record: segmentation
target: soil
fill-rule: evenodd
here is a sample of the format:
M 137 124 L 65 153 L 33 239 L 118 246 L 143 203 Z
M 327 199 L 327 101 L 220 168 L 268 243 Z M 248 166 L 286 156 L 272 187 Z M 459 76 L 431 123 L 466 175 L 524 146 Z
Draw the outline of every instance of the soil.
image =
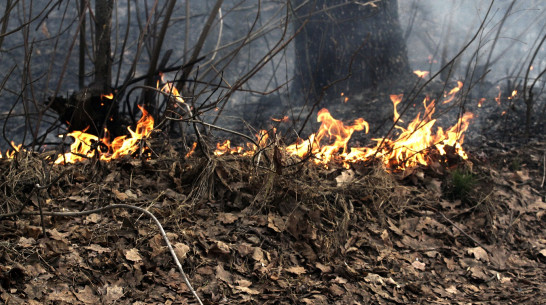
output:
M 158 155 L 151 160 L 125 159 L 105 163 L 92 160 L 70 165 L 49 165 L 42 156 L 24 151 L 12 160 L 0 159 L 1 213 L 7 213 L 23 209 L 23 214 L 0 218 L 0 298 L 6 304 L 197 304 L 173 261 L 156 225 L 143 213 L 121 209 L 73 217 L 38 215 L 40 207 L 45 211 L 83 211 L 120 203 L 141 207 L 153 213 L 162 225 L 194 289 L 205 304 L 537 304 L 546 298 L 546 232 L 543 225 L 546 212 L 544 177 L 546 142 L 536 141 L 523 147 L 508 150 L 499 145 L 490 145 L 466 159 L 450 164 L 439 162 L 401 172 L 390 172 L 376 164 L 352 164 L 349 170 L 334 162 L 327 168 L 277 155 L 272 147 L 253 157 L 234 155 L 206 158 L 202 156 L 184 157 L 163 143 L 148 143 Z

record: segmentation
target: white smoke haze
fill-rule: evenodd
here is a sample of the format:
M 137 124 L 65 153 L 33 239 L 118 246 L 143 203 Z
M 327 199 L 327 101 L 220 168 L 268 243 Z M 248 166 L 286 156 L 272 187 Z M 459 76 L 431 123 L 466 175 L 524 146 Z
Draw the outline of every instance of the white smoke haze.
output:
M 490 70 L 486 77 L 490 82 L 497 82 L 507 77 L 516 77 L 520 69 L 529 64 L 529 57 L 545 34 L 546 18 L 546 3 L 542 1 L 524 1 L 498 0 L 493 3 L 491 11 L 477 39 L 463 55 L 455 75 L 460 78 L 465 77 L 467 65 L 483 67 L 489 58 Z M 407 39 L 409 57 L 415 69 L 438 71 L 442 62 L 442 56 L 449 60 L 461 50 L 479 28 L 484 19 L 491 1 L 469 1 L 463 0 L 441 1 L 427 0 L 405 1 L 401 0 L 399 4 L 401 23 L 406 29 L 411 31 Z M 532 76 L 536 76 L 546 65 L 545 47 L 543 45 L 535 61 Z M 429 66 L 429 55 L 435 61 Z
M 539 0 L 520 1 L 496 0 L 484 22 L 491 1 L 455 0 L 398 0 L 400 22 L 405 33 L 411 69 L 428 70 L 434 74 L 467 44 L 483 21 L 484 25 L 477 38 L 456 62 L 450 80 L 469 80 L 473 71 L 472 84 L 490 70 L 484 78 L 489 87 L 505 86 L 509 79 L 514 86 L 522 83 L 532 55 L 546 32 L 546 2 Z M 27 36 L 19 33 L 4 37 L 0 55 L 0 80 L 7 78 L 5 86 L 0 93 L 0 122 L 4 122 L 12 105 L 21 99 L 27 99 L 29 105 L 40 104 L 55 92 L 69 50 L 76 33 L 77 5 L 60 2 L 49 14 L 47 19 L 39 18 L 31 22 Z M 221 18 L 217 17 L 201 53 L 207 57 L 199 64 L 199 78 L 220 83 L 217 71 L 222 71 L 222 84 L 233 84 L 262 60 L 269 50 L 278 43 L 286 43 L 294 28 L 289 23 L 287 37 L 282 38 L 285 27 L 286 1 L 224 1 Z M 272 103 L 291 103 L 286 97 L 289 93 L 287 82 L 293 78 L 294 66 L 293 42 L 257 73 L 237 92 L 229 96 L 227 116 L 240 114 L 245 105 L 259 103 L 264 96 L 251 91 L 266 92 L 279 88 Z M 113 75 L 121 74 L 118 86 L 124 79 L 137 53 L 136 46 L 146 16 L 144 0 L 131 1 L 117 0 L 115 6 L 114 21 L 116 25 L 112 39 L 115 59 Z M 162 51 L 173 50 L 168 66 L 180 65 L 189 57 L 215 0 L 203 1 L 190 1 L 190 22 L 186 23 L 186 0 L 177 3 Z M 77 41 L 69 59 L 58 94 L 67 96 L 78 89 Z M 22 117 L 13 116 L 7 124 L 4 133 L 18 144 L 23 141 L 25 122 Z M 534 60 L 530 80 L 546 68 L 546 46 L 542 45 Z M 8 31 L 17 28 L 30 8 L 19 5 L 10 16 Z M 150 45 L 146 45 L 136 67 L 135 77 L 146 73 Z M 127 27 L 129 27 L 129 40 L 120 65 L 119 52 Z M 31 14 L 37 14 L 48 1 L 35 2 Z M 12 113 L 20 115 L 26 110 L 19 101 Z M 28 68 L 23 64 L 27 55 L 32 55 Z M 7 143 L 0 138 L 0 150 L 5 151 Z M 249 33 L 256 39 L 245 43 L 245 37 Z M 6 4 L 3 0 L 0 4 L 0 13 L 6 10 Z M 539 91 L 543 89 L 544 80 L 535 85 Z M 165 6 L 166 1 L 159 1 L 158 10 Z M 64 132 L 60 128 L 49 138 L 54 141 L 54 134 Z M 32 78 L 24 77 L 27 70 L 31 71 Z M 53 123 L 56 119 L 51 115 L 46 122 Z M 34 41 L 31 49 L 23 42 Z M 14 64 L 16 68 L 8 78 L 8 73 Z M 86 78 L 86 84 L 93 78 L 90 73 Z M 88 56 L 87 72 L 92 66 Z M 59 34 L 59 39 L 47 38 Z M 231 53 L 243 45 L 237 54 Z M 166 76 L 171 79 L 176 75 L 172 73 Z M 227 91 L 219 90 L 216 97 Z M 26 93 L 18 95 L 24 88 Z M 28 90 L 32 83 L 32 92 Z

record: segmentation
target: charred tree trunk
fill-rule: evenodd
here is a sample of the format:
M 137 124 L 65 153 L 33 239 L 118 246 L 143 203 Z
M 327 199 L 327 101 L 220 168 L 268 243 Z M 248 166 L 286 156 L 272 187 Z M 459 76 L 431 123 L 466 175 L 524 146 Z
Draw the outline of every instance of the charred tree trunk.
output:
M 398 18 L 398 0 L 384 0 L 368 4 L 345 0 L 295 0 L 295 29 L 303 28 L 296 38 L 296 54 L 295 89 L 307 93 L 312 102 L 324 93 L 327 97 L 338 96 L 342 93 L 360 92 L 364 89 L 373 88 L 391 84 L 410 73 L 406 48 Z

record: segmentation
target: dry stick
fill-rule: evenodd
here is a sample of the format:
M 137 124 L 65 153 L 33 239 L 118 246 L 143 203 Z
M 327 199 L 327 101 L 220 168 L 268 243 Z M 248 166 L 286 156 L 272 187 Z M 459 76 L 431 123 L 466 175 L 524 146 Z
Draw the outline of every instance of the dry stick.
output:
M 150 61 L 148 67 L 148 71 L 147 73 L 149 76 L 145 81 L 144 85 L 149 86 L 154 86 L 154 76 L 157 69 L 160 54 L 166 34 L 172 14 L 176 1 L 174 0 L 170 0 L 167 8 L 167 12 L 163 20 L 163 23 L 157 36 L 157 40 L 153 48 Z M 152 101 L 144 100 L 143 103 L 151 105 L 151 109 L 147 110 L 151 112 L 152 116 L 158 116 L 157 109 L 154 108 L 158 105 L 156 104 L 152 105 Z M 141 98 L 147 99 L 151 99 L 154 97 L 150 95 L 149 91 L 145 91 Z
M 481 243 L 467 233 L 458 226 L 451 220 L 444 215 L 444 214 L 440 212 L 439 214 L 453 226 L 457 229 L 467 237 L 473 241 L 474 243 L 482 248 L 490 254 L 492 254 L 490 250 L 487 248 Z
M 2 25 L 0 31 L 0 50 L 3 43 L 4 39 L 4 38 L 3 34 L 6 33 L 8 25 L 9 17 L 11 11 L 14 7 L 11 2 L 13 2 L 11 0 L 7 0 L 7 1 L 4 14 L 2 19 L 3 19 Z
M 544 181 L 546 178 L 546 150 L 545 148 L 544 153 L 542 156 L 542 183 L 540 183 L 540 188 L 543 188 L 544 186 Z
M 533 103 L 533 94 L 531 89 L 527 96 L 527 89 L 530 71 L 534 61 L 542 46 L 546 40 L 546 34 L 544 36 L 536 48 L 532 56 L 527 69 L 524 79 L 523 98 L 525 103 L 527 107 L 526 112 L 526 117 L 525 134 L 528 139 L 530 135 L 531 121 L 531 115 Z
M 273 47 L 273 50 L 270 51 L 258 61 L 260 63 L 255 65 L 252 69 L 235 82 L 235 84 L 230 88 L 229 92 L 225 94 L 222 98 L 223 100 L 227 101 L 234 91 L 239 90 L 243 85 L 243 84 L 247 83 L 249 79 L 257 73 L 277 54 L 281 51 L 285 49 L 288 44 L 294 39 L 297 33 L 290 37 L 284 42 L 288 28 L 288 24 L 283 28 L 283 33 L 281 37 L 278 41 Z M 225 102 L 220 109 L 213 123 L 215 123 L 219 117 L 225 105 Z M 256 25 L 257 18 L 252 25 L 251 30 Z
M 195 61 L 199 55 L 207 37 L 211 27 L 222 4 L 224 0 L 217 0 L 209 16 L 198 40 L 198 41 L 190 58 L 190 62 Z M 181 80 L 176 84 L 176 88 L 180 91 L 182 91 L 186 80 L 193 69 L 193 65 L 192 65 L 185 68 L 183 72 Z
M 89 215 L 95 213 L 103 212 L 119 208 L 122 208 L 135 210 L 145 214 L 151 218 L 155 223 L 158 227 L 163 238 L 168 248 L 171 255 L 184 279 L 185 283 L 189 289 L 200 305 L 204 305 L 201 300 L 192 286 L 178 259 L 164 230 L 163 227 L 159 221 L 152 213 L 145 209 L 139 207 L 126 204 L 113 204 L 108 206 L 91 210 L 84 211 L 78 212 L 43 212 L 43 215 L 51 216 L 64 217 L 73 217 Z M 23 215 L 39 215 L 38 213 L 34 212 L 24 212 Z M 42 186 L 36 185 L 39 189 Z

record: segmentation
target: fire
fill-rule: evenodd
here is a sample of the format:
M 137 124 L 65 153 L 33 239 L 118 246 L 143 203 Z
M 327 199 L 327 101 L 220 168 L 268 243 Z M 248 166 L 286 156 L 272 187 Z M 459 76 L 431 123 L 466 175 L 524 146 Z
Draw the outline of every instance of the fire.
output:
M 104 98 L 112 100 L 114 97 L 113 93 L 108 93 L 110 94 L 102 94 L 100 95 L 101 99 Z
M 338 162 L 348 168 L 351 163 L 378 160 L 391 170 L 396 171 L 421 165 L 429 165 L 433 154 L 429 153 L 434 149 L 439 155 L 456 154 L 464 159 L 468 158 L 462 147 L 464 140 L 464 132 L 468 129 L 470 120 L 474 117 L 472 113 L 465 113 L 456 124 L 445 130 L 440 127 L 434 128 L 436 121 L 433 117 L 436 101 L 425 98 L 423 102 L 424 112 L 419 114 L 405 127 L 398 125 L 402 121 L 396 107 L 403 99 L 403 94 L 389 96 L 393 104 L 393 119 L 396 123 L 395 129 L 399 131 L 396 139 L 390 138 L 372 139 L 376 144 L 368 147 L 349 147 L 348 143 L 355 131 L 369 132 L 369 124 L 361 117 L 348 124 L 334 118 L 327 109 L 321 109 L 317 115 L 317 122 L 321 123 L 316 133 L 311 134 L 307 139 L 300 139 L 284 148 L 284 155 L 296 156 L 300 158 L 310 158 L 314 163 L 327 167 L 332 162 Z M 70 147 L 70 152 L 56 156 L 56 164 L 77 162 L 87 158 L 96 158 L 107 161 L 136 153 L 142 148 L 142 140 L 150 136 L 154 126 L 154 119 L 146 110 L 139 106 L 142 114 L 135 129 L 127 128 L 130 135 L 117 137 L 111 141 L 108 130 L 105 130 L 103 139 L 80 130 L 67 134 L 75 140 Z M 218 156 L 233 154 L 244 156 L 250 156 L 276 142 L 276 129 L 268 131 L 262 129 L 255 135 L 257 140 L 244 146 L 233 146 L 229 139 L 217 144 L 214 154 Z M 463 87 L 463 82 L 458 82 L 457 86 L 444 95 L 443 104 L 450 102 Z M 168 83 L 161 88 L 169 93 L 180 102 L 185 102 L 172 84 Z M 13 158 L 22 145 L 12 144 L 16 151 L 7 153 L 7 158 Z M 187 159 L 193 154 L 198 144 L 194 143 L 190 151 L 186 155 Z M 512 98 L 517 95 L 517 91 L 513 91 Z M 289 118 L 285 117 L 277 121 L 284 121 Z
M 424 78 L 429 75 L 430 72 L 428 71 L 416 70 L 412 72 L 420 78 Z
M 442 156 L 447 154 L 446 148 L 449 146 L 453 147 L 456 153 L 464 159 L 468 158 L 461 145 L 464 140 L 463 134 L 468 128 L 469 122 L 473 117 L 473 113 L 465 113 L 454 126 L 445 131 L 440 127 L 437 128 L 436 134 L 433 134 L 432 129 L 437 120 L 432 118 L 434 112 L 435 104 L 434 100 L 427 105 L 427 98 L 423 102 L 425 109 L 425 115 L 421 120 L 419 114 L 404 128 L 400 126 L 396 126 L 401 132 L 396 140 L 386 139 L 373 139 L 379 144 L 372 150 L 374 155 L 382 159 L 383 163 L 390 169 L 402 169 L 422 165 L 428 165 L 429 163 L 427 151 L 434 146 Z M 356 161 L 363 156 L 353 157 Z M 369 156 L 371 151 L 367 151 L 365 156 Z
M 74 143 L 70 145 L 70 152 L 64 154 L 60 154 L 56 159 L 55 164 L 68 163 L 75 163 L 87 158 L 97 157 L 101 160 L 109 161 L 127 155 L 131 155 L 140 149 L 139 142 L 149 136 L 153 130 L 154 120 L 143 107 L 138 106 L 142 112 L 142 116 L 137 123 L 136 130 L 133 131 L 130 127 L 127 128 L 130 134 L 129 136 L 118 136 L 110 142 L 107 130 L 104 138 L 100 139 L 97 136 L 89 134 L 84 131 L 76 131 L 66 134 L 74 139 Z
M 349 126 L 345 126 L 342 122 L 333 118 L 327 109 L 322 109 L 318 112 L 317 121 L 322 123 L 316 134 L 312 134 L 307 140 L 301 140 L 287 147 L 286 151 L 290 154 L 298 156 L 302 158 L 310 154 L 314 157 L 315 164 L 316 163 L 325 165 L 330 162 L 339 151 L 342 150 L 342 154 L 346 154 L 347 150 L 347 145 L 354 131 L 359 131 L 366 129 L 366 134 L 369 130 L 369 124 L 361 118 L 355 120 L 353 124 Z M 320 143 L 326 136 L 332 144 L 320 146 Z
M 9 159 L 13 159 L 17 153 L 21 150 L 22 146 L 22 144 L 16 145 L 12 140 L 11 143 L 12 148 L 13 146 L 14 151 L 7 150 L 6 153 L 5 158 Z M 0 159 L 3 158 L 1 151 L 0 152 Z
M 517 90 L 513 90 L 510 97 L 507 98 L 509 99 L 513 99 L 517 97 L 518 92 Z
M 472 113 L 465 113 L 456 124 L 446 130 L 440 127 L 433 131 L 436 121 L 433 117 L 436 101 L 425 98 L 423 102 L 424 114 L 419 113 L 406 127 L 395 126 L 399 133 L 396 139 L 385 138 L 372 140 L 377 143 L 371 147 L 348 147 L 348 142 L 355 131 L 369 131 L 369 124 L 361 117 L 349 125 L 333 118 L 327 109 L 323 109 L 318 112 L 317 119 L 321 124 L 317 132 L 312 134 L 306 139 L 300 139 L 285 148 L 286 154 L 301 158 L 310 157 L 314 163 L 326 166 L 333 161 L 338 161 L 348 168 L 351 163 L 379 159 L 390 170 L 400 170 L 421 165 L 429 165 L 431 161 L 431 149 L 435 148 L 439 155 L 458 154 L 463 160 L 468 158 L 462 147 L 464 140 L 464 132 L 468 129 L 470 120 L 474 117 Z M 231 147 L 229 140 L 217 145 L 216 156 L 232 153 L 243 155 L 253 154 L 254 150 L 245 151 L 241 146 Z M 396 106 L 402 101 L 404 95 L 390 95 L 391 100 L 394 106 L 394 121 L 402 122 Z M 448 92 L 445 96 L 448 102 L 452 100 L 456 93 L 460 91 L 463 85 L 461 81 L 457 86 Z M 259 146 L 265 146 L 267 138 L 262 135 Z
M 165 82 L 164 80 L 164 74 L 162 73 L 159 74 L 163 83 L 164 81 L 165 83 L 165 85 L 160 89 L 164 92 L 171 95 L 173 97 L 179 102 L 181 103 L 185 103 L 184 99 L 181 96 L 179 92 L 172 82 Z M 159 87 L 159 82 L 158 80 L 157 87 L 158 89 Z
M 451 102 L 454 98 L 457 93 L 462 89 L 463 85 L 464 84 L 460 81 L 457 81 L 457 87 L 455 87 L 448 92 L 450 93 L 444 94 L 445 99 L 446 98 L 443 102 L 443 104 L 446 104 Z
M 403 98 L 403 94 L 398 94 L 400 95 L 390 95 L 390 98 L 393 103 L 394 109 L 394 114 L 393 121 L 397 122 L 395 121 L 403 122 L 403 120 L 399 119 L 400 116 L 397 110 L 397 105 L 401 102 Z
M 340 95 L 342 97 L 342 101 L 343 103 L 347 103 L 349 101 L 349 97 L 345 96 L 345 93 L 343 92 L 341 92 Z
M 258 146 L 252 143 L 246 143 L 246 147 L 239 146 L 231 147 L 231 140 L 225 140 L 224 142 L 216 144 L 216 149 L 213 153 L 217 156 L 227 155 L 232 154 L 246 156 L 250 156 L 254 154 L 257 150 L 263 148 L 267 146 L 269 137 L 269 132 L 265 130 L 261 130 L 255 135 L 258 140 L 257 142 Z M 273 128 L 272 132 L 273 134 L 277 131 Z M 196 146 L 195 142 L 192 146 Z M 190 156 L 190 154 L 186 156 Z
M 194 142 L 192 145 L 191 149 L 190 150 L 185 156 L 186 159 L 193 155 L 197 146 L 197 142 Z
M 288 116 L 284 116 L 284 117 L 280 119 L 276 118 L 271 118 L 272 121 L 277 122 L 285 122 L 289 121 L 289 117 Z

